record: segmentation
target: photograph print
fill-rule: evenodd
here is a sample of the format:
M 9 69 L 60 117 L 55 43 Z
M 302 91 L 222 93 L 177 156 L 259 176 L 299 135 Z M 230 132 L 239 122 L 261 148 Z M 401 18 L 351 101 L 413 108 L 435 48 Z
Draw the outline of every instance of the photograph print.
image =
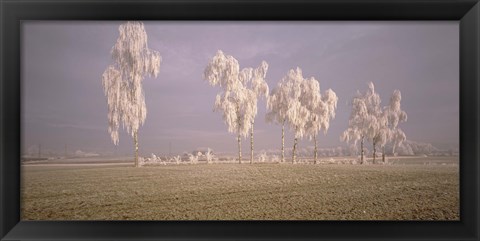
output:
M 460 221 L 459 171 L 459 24 L 455 21 L 378 21 L 374 22 L 324 21 L 247 21 L 22 21 L 21 42 L 21 220 L 360 220 L 391 220 Z

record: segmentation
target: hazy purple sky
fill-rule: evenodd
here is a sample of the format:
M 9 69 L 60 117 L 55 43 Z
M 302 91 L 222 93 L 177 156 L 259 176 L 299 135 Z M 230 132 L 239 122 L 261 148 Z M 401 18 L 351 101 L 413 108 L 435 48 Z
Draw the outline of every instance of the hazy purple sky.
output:
M 163 59 L 158 77 L 144 79 L 144 86 L 148 112 L 146 122 L 139 132 L 140 153 L 144 155 L 168 153 L 170 142 L 174 153 L 193 150 L 198 147 L 210 147 L 217 151 L 234 152 L 237 148 L 235 134 L 228 133 L 220 113 L 213 112 L 213 102 L 220 89 L 209 85 L 202 77 L 203 71 L 209 60 L 219 49 L 236 58 L 242 67 L 257 67 L 263 59 L 268 62 L 267 81 L 271 90 L 289 70 L 298 66 L 302 69 L 305 77 L 314 77 L 319 81 L 322 92 L 331 87 L 339 98 L 336 115 L 327 134 L 319 139 L 320 147 L 347 146 L 338 139 L 342 131 L 347 128 L 350 109 L 348 104 L 357 90 L 366 91 L 368 81 L 374 82 L 385 106 L 394 89 L 402 91 L 402 108 L 408 113 L 408 122 L 400 124 L 409 140 L 428 142 L 441 146 L 459 146 L 459 22 L 174 22 L 145 22 L 149 48 L 159 51 Z M 106 67 L 112 63 L 110 51 L 118 36 L 118 26 L 123 22 L 79 22 L 23 21 L 22 45 L 22 144 L 25 150 L 39 144 L 46 149 L 63 151 L 64 145 L 71 151 L 133 153 L 132 139 L 121 129 L 119 147 L 114 147 L 107 129 L 107 105 L 103 90 L 101 76 Z M 281 126 L 265 123 L 265 101 L 261 100 L 255 126 L 255 150 L 280 148 Z M 289 148 L 293 142 L 293 134 L 287 131 L 285 144 Z M 300 143 L 300 148 L 312 144 L 305 140 Z M 249 140 L 244 140 L 245 154 Z

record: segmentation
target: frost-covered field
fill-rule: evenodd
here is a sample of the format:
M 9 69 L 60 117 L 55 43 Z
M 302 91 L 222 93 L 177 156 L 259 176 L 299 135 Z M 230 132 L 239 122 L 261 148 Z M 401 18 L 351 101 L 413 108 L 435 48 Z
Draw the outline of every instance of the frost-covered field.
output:
M 348 160 L 348 158 L 324 158 L 322 164 L 315 165 L 307 164 L 241 164 L 154 165 L 137 168 L 111 163 L 107 165 L 69 165 L 64 163 L 33 165 L 22 165 L 22 220 L 29 220 L 449 220 L 459 220 L 459 177 L 458 158 L 446 157 L 412 157 L 408 158 L 390 158 L 391 165 L 362 165 L 340 164 L 334 160 Z

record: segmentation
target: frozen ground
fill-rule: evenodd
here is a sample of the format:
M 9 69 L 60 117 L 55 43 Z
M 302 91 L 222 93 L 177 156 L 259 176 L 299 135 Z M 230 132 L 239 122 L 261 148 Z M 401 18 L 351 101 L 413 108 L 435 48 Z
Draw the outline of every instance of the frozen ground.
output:
M 419 158 L 398 158 L 398 164 L 388 165 L 361 165 L 339 164 L 302 165 L 282 164 L 231 164 L 165 165 L 136 168 L 119 165 L 77 165 L 56 164 L 22 165 L 22 220 L 29 220 L 443 220 L 459 220 L 459 172 L 457 159 L 420 157 Z

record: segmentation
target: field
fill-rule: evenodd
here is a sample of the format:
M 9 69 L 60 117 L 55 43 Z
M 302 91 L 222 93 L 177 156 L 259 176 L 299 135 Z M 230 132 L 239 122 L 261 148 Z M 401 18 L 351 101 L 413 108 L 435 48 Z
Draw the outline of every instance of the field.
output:
M 443 158 L 419 157 L 394 161 L 392 165 L 310 164 L 211 164 L 150 166 L 135 168 L 122 164 L 108 163 L 101 165 L 80 164 L 76 165 L 54 164 L 22 165 L 22 199 L 21 212 L 22 220 L 459 220 L 459 174 L 458 161 Z

